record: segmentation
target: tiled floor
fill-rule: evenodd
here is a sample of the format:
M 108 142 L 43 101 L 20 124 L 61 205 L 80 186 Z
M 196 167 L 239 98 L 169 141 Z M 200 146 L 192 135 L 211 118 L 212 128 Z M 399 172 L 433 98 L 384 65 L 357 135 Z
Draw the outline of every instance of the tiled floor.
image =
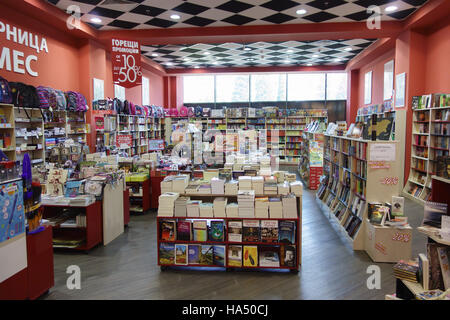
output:
M 374 264 L 364 251 L 353 251 L 344 237 L 319 210 L 313 192 L 305 190 L 303 198 L 303 210 L 302 265 L 299 273 L 243 271 L 226 272 L 222 271 L 206 271 L 199 269 L 161 271 L 157 264 L 155 213 L 131 217 L 131 221 L 124 234 L 105 247 L 98 247 L 87 253 L 55 252 L 55 286 L 43 299 L 384 299 L 384 294 L 395 292 L 395 282 L 392 270 L 392 264 L 383 263 L 379 264 L 381 271 L 381 289 L 368 290 L 366 283 L 369 274 L 366 273 L 367 267 Z M 81 269 L 81 290 L 67 290 L 66 282 L 69 275 L 65 271 L 69 265 L 78 265 Z M 406 199 L 406 213 L 413 227 L 420 225 L 424 208 Z M 414 231 L 413 240 L 413 257 L 425 250 L 426 237 Z

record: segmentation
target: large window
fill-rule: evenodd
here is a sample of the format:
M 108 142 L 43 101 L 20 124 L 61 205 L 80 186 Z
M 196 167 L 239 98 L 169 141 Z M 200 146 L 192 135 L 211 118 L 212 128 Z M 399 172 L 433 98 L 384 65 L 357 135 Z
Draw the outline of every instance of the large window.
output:
M 183 80 L 184 94 L 184 103 L 214 103 L 215 101 L 214 91 L 215 87 L 214 80 L 214 76 L 210 75 L 205 76 L 184 76 Z
M 321 100 L 325 100 L 325 73 L 315 73 L 305 74 L 288 74 L 288 101 L 302 101 Z
M 393 80 L 394 66 L 394 60 L 391 60 L 385 64 L 384 67 L 384 96 L 383 94 L 384 100 L 388 100 L 392 98 L 393 88 L 394 84 Z
M 123 101 L 126 99 L 125 94 L 125 87 L 119 86 L 121 85 L 114 84 L 114 91 L 115 97 Z
M 286 74 L 255 74 L 251 76 L 251 102 L 274 101 L 286 101 Z
M 365 73 L 364 92 L 364 104 L 370 104 L 372 99 L 372 71 L 368 71 L 370 72 Z
M 142 77 L 142 105 L 149 105 L 150 103 L 150 90 L 149 79 L 145 77 Z
M 347 73 L 328 73 L 327 76 L 326 90 L 327 94 L 326 99 L 329 100 L 347 100 Z
M 216 102 L 249 102 L 249 75 L 216 75 Z

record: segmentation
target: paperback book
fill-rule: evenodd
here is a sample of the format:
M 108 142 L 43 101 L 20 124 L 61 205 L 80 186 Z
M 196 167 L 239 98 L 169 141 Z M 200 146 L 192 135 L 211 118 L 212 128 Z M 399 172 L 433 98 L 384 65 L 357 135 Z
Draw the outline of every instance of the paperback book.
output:
M 160 250 L 159 254 L 160 264 L 174 264 L 175 262 L 175 244 L 169 243 L 160 243 L 159 252 Z
M 231 242 L 242 242 L 242 221 L 228 221 L 228 241 Z
M 176 222 L 173 220 L 162 220 L 161 223 L 161 240 L 164 241 L 175 241 L 176 239 L 176 233 L 175 228 Z
M 176 244 L 175 247 L 176 256 L 175 257 L 175 264 L 180 265 L 184 265 L 188 264 L 187 257 L 187 246 L 189 245 L 183 244 Z
M 187 241 L 191 241 L 192 239 L 192 224 L 190 221 L 184 220 L 180 220 L 182 221 L 178 221 L 177 226 L 177 240 Z
M 230 245 L 228 248 L 228 264 L 231 266 L 237 267 L 241 267 L 242 265 L 242 246 L 236 245 Z
M 214 265 L 223 267 L 226 266 L 226 262 L 225 257 L 226 255 L 225 250 L 226 250 L 224 245 L 214 245 L 213 248 L 213 263 Z
M 278 221 L 276 220 L 261 220 L 261 242 L 267 242 L 269 243 L 278 242 Z
M 224 222 L 222 221 L 211 221 L 210 226 L 210 240 L 213 241 L 223 242 L 224 240 Z
M 188 263 L 191 264 L 199 264 L 200 262 L 201 249 L 201 245 L 194 244 L 190 244 L 189 246 L 188 244 Z
M 258 247 L 256 246 L 244 246 L 243 249 L 243 266 L 246 267 L 254 267 L 258 266 Z
M 200 264 L 203 265 L 213 265 L 214 261 L 213 259 L 214 251 L 214 246 L 212 245 L 201 245 L 201 249 Z
M 259 266 L 264 267 L 280 267 L 279 248 L 280 247 L 274 246 L 259 246 Z
M 288 267 L 295 267 L 296 265 L 296 249 L 295 245 L 281 245 L 280 248 L 280 256 L 281 266 Z
M 281 243 L 290 244 L 294 244 L 296 243 L 295 238 L 295 221 L 286 220 L 282 220 L 280 221 L 279 222 L 279 240 L 277 240 Z
M 258 220 L 244 220 L 243 223 L 243 234 L 242 239 L 243 237 L 243 242 L 259 242 L 260 240 L 260 221 Z

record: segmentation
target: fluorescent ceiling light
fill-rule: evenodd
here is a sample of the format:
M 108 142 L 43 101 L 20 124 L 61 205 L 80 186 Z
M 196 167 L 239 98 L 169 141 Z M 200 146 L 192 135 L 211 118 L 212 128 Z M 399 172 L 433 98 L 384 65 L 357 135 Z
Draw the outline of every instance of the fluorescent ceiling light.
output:
M 291 61 L 287 60 L 286 60 L 283 62 L 288 64 L 292 62 Z
M 96 23 L 98 24 L 102 22 L 103 21 L 99 18 L 96 17 L 92 18 L 91 17 L 91 22 Z
M 180 16 L 176 14 L 173 14 L 169 17 L 174 20 L 179 20 L 181 17 Z
M 304 9 L 300 9 L 296 11 L 296 14 L 301 15 L 305 14 L 307 11 Z
M 385 11 L 388 12 L 392 12 L 397 10 L 399 8 L 396 6 L 389 6 L 385 8 Z
M 198 69 L 200 68 L 200 66 L 196 66 L 193 68 Z

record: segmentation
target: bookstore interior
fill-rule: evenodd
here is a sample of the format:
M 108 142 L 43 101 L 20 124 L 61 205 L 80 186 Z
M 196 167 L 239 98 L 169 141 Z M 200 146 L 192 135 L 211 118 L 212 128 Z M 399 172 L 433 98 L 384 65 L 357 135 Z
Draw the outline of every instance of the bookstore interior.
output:
M 229 300 L 450 300 L 450 159 L 449 155 L 450 125 L 450 0 L 401 0 L 371 1 L 280 1 L 258 0 L 173 1 L 151 0 L 131 1 L 1 0 L 0 9 L 0 300 L 122 299 L 147 300 L 212 299 Z

